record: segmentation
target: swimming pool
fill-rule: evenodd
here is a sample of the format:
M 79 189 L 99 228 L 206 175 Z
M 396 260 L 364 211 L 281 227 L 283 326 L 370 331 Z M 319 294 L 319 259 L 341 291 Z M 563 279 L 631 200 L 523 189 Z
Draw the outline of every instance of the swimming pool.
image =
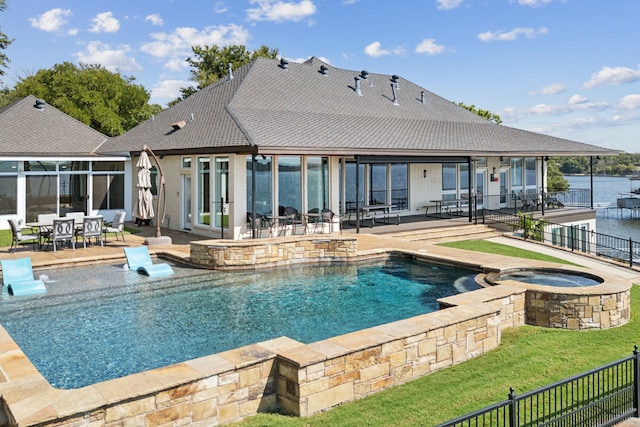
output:
M 409 261 L 405 259 L 394 260 L 353 264 L 310 265 L 250 272 L 210 272 L 174 267 L 177 275 L 169 279 L 155 280 L 115 266 L 94 266 L 50 271 L 47 295 L 15 298 L 3 296 L 0 305 L 2 324 L 32 362 L 54 387 L 75 388 L 281 336 L 285 336 L 307 343 L 437 310 L 438 298 L 477 288 L 472 282 L 473 271 Z

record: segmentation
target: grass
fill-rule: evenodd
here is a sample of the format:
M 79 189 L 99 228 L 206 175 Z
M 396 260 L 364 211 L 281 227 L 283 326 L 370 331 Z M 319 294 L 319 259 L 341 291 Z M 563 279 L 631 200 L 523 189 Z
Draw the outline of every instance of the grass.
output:
M 12 240 L 12 234 L 10 229 L 6 229 L 4 230 L 0 230 L 0 247 L 10 247 Z M 136 228 L 131 228 L 125 227 L 125 234 L 136 234 L 140 232 L 140 230 Z M 113 238 L 115 235 L 115 233 L 108 233 L 106 238 Z M 31 243 L 26 243 L 27 247 L 31 248 Z M 23 246 L 26 244 L 22 244 Z
M 330 411 L 307 418 L 299 418 L 275 414 L 258 414 L 236 424 L 243 427 L 346 426 L 374 425 L 379 426 L 429 426 L 443 422 L 506 399 L 511 386 L 518 395 L 587 371 L 632 354 L 634 346 L 640 343 L 640 317 L 634 313 L 640 312 L 640 287 L 634 286 L 631 291 L 631 320 L 623 326 L 606 330 L 574 331 L 527 326 L 509 329 L 503 332 L 500 347 L 474 359 L 356 401 L 334 408 Z M 558 258 L 501 244 L 483 241 L 464 241 L 442 244 L 445 246 L 538 260 L 574 264 Z
M 260 414 L 246 419 L 237 425 L 244 426 L 361 426 L 365 425 L 386 426 L 431 426 L 506 399 L 511 386 L 520 394 L 589 370 L 632 354 L 634 346 L 640 342 L 640 318 L 634 314 L 629 323 L 621 327 L 606 330 L 574 331 L 527 326 L 507 330 L 503 333 L 501 345 L 496 349 L 477 358 L 359 400 L 335 408 L 330 411 L 308 418 L 298 418 L 272 414 Z M 631 313 L 640 313 L 640 287 L 634 286 L 631 293 Z
M 527 259 L 542 261 L 559 263 L 568 265 L 579 266 L 579 265 L 566 260 L 548 255 L 511 246 L 484 240 L 465 240 L 463 241 L 448 242 L 439 244 L 439 246 L 489 253 Z

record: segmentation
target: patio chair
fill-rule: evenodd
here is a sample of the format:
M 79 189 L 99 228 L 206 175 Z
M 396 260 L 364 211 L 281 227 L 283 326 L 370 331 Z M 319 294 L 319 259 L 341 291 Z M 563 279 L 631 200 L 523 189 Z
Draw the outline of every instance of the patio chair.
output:
M 522 192 L 518 194 L 518 198 L 522 205 L 522 209 L 525 211 L 532 205 L 525 195 Z
M 333 231 L 334 218 L 338 216 L 331 210 L 329 209 L 322 209 L 320 219 L 318 224 L 321 228 L 321 232 L 324 232 L 324 224 L 328 224 L 329 233 L 332 233 Z M 339 217 L 337 222 L 339 226 L 340 234 L 342 234 L 342 222 Z
M 147 246 L 140 246 L 138 247 L 127 247 L 123 248 L 127 261 L 130 270 L 134 270 L 152 277 L 165 276 L 174 274 L 174 271 L 170 265 L 166 263 L 160 263 L 154 264 L 149 253 Z
M 38 214 L 37 223 L 42 224 L 39 228 L 39 232 L 41 241 L 45 241 L 48 240 L 51 234 L 53 226 L 53 220 L 59 216 L 54 213 L 51 214 Z
M 65 214 L 65 218 L 73 218 L 76 224 L 81 224 L 85 215 L 85 213 L 83 212 L 79 212 L 75 211 L 73 212 L 66 212 Z
M 270 226 L 270 222 L 265 216 L 260 214 L 256 214 L 255 219 L 256 237 L 260 239 L 263 230 L 269 230 Z M 252 238 L 253 232 L 253 216 L 251 212 L 247 212 L 247 231 Z
M 292 234 L 294 235 L 296 234 L 297 226 L 302 224 L 298 210 L 295 208 L 290 206 L 284 207 L 284 217 L 286 217 L 285 222 L 285 226 L 292 226 Z
M 22 229 L 19 225 L 17 220 L 10 218 L 8 220 L 12 233 L 12 240 L 9 252 L 14 253 L 20 243 L 29 242 L 33 243 L 33 248 L 35 251 L 36 245 L 40 243 L 40 238 L 38 234 L 34 234 L 32 229 Z M 24 235 L 23 230 L 31 230 Z
M 59 218 L 53 220 L 53 228 L 51 236 L 49 240 L 53 247 L 55 253 L 59 242 L 69 242 L 74 251 L 75 249 L 75 222 L 73 218 Z
M 118 240 L 118 233 L 122 236 L 123 243 L 125 241 L 124 232 L 124 225 L 126 214 L 127 213 L 123 211 L 119 211 L 115 213 L 113 223 L 107 224 L 103 230 L 105 237 L 104 241 L 107 242 L 107 233 L 115 233 L 116 237 L 116 240 Z
M 39 279 L 34 279 L 30 256 L 25 258 L 6 260 L 0 260 L 0 265 L 2 269 L 2 276 L 3 284 L 10 296 L 16 296 L 36 294 L 46 292 L 46 288 L 44 282 Z
M 99 216 L 94 217 L 84 217 L 82 229 L 78 233 L 78 237 L 82 237 L 83 241 L 83 245 L 86 250 L 87 241 L 94 237 L 96 244 L 100 241 L 100 246 L 103 247 L 103 217 Z

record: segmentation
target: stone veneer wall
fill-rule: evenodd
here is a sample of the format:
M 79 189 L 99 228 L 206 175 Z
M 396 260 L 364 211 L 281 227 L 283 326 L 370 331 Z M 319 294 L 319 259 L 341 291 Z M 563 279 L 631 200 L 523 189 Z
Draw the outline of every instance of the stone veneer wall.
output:
M 544 327 L 569 329 L 573 330 L 596 329 L 605 329 L 626 324 L 630 318 L 630 288 L 614 292 L 593 295 L 585 294 L 580 295 L 557 292 L 542 291 L 531 289 L 527 291 L 526 302 L 526 308 L 527 324 Z
M 237 241 L 221 240 L 208 240 L 192 242 L 190 246 L 190 260 L 194 265 L 214 269 L 230 269 L 280 266 L 299 262 L 345 260 L 354 258 L 357 254 L 357 238 L 335 235 L 328 237 L 322 237 L 318 235 L 298 236 Z
M 76 390 L 58 390 L 51 387 L 4 330 L 0 327 L 0 394 L 8 425 L 50 427 L 87 425 L 107 427 L 177 425 L 211 426 L 233 422 L 254 414 L 281 408 L 292 414 L 304 416 L 327 410 L 336 405 L 352 401 L 477 356 L 500 345 L 502 328 L 521 325 L 524 318 L 524 289 L 517 287 L 502 285 L 468 293 L 470 299 L 451 297 L 441 300 L 446 309 L 305 345 L 284 337 L 92 385 Z
M 359 399 L 387 388 L 413 380 L 440 369 L 462 362 L 496 348 L 501 342 L 501 332 L 504 327 L 522 325 L 524 321 L 524 289 L 506 286 L 474 291 L 474 304 L 462 299 L 443 299 L 447 309 L 336 337 L 297 348 L 289 349 L 279 354 L 278 381 L 277 390 L 279 403 L 285 411 L 298 416 L 308 416 L 328 409 L 337 405 Z

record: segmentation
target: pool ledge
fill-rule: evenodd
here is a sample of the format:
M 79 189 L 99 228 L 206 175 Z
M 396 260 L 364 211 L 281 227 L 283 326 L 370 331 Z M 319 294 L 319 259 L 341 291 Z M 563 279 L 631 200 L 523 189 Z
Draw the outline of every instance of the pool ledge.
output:
M 258 413 L 284 410 L 292 415 L 307 416 L 417 378 L 437 370 L 475 357 L 499 346 L 503 328 L 524 325 L 524 289 L 505 285 L 478 291 L 474 302 L 343 335 L 306 345 L 291 339 L 283 337 L 73 390 L 61 390 L 51 387 L 22 352 L 4 329 L 0 327 L 0 393 L 1 397 L 0 425 L 19 426 L 72 426 L 87 424 L 94 426 L 139 425 L 187 425 L 205 426 L 227 424 Z
M 508 284 L 526 289 L 525 307 L 527 324 L 537 326 L 576 330 L 605 329 L 621 326 L 627 323 L 630 318 L 630 294 L 632 283 L 620 277 L 607 273 L 595 273 L 591 270 L 577 267 L 556 267 L 545 269 L 554 272 L 562 272 L 572 274 L 582 274 L 586 276 L 598 276 L 603 282 L 599 284 L 590 286 L 564 287 L 526 283 L 515 280 L 498 280 L 499 273 L 489 273 L 484 278 L 480 277 L 480 281 L 498 285 Z

